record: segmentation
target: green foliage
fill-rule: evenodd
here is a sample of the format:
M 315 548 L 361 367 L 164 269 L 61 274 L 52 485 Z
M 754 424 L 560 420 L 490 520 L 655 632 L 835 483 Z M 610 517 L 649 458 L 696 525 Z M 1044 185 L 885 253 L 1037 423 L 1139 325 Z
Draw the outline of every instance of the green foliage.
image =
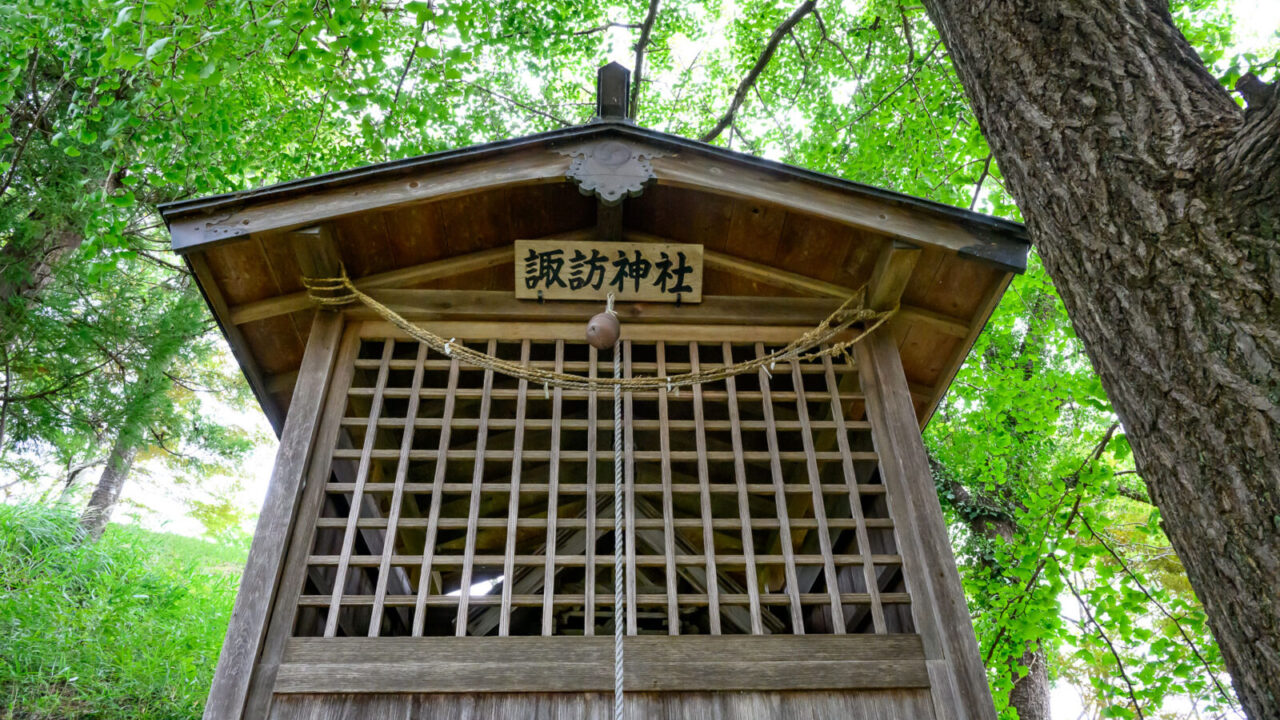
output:
M 231 611 L 243 552 L 202 542 L 113 525 L 97 545 L 79 544 L 77 516 L 66 509 L 0 505 L 0 718 L 199 718 Z
M 1027 671 L 1019 665 L 1028 646 L 1045 650 L 1052 673 L 1082 688 L 1091 710 L 1103 717 L 1136 717 L 1135 706 L 1148 717 L 1174 717 L 1175 699 L 1192 703 L 1202 712 L 1219 712 L 1237 706 L 1225 686 L 1226 674 L 1202 612 L 1134 472 L 1127 442 L 1048 277 L 1034 258 L 1027 274 L 1016 279 L 979 340 L 926 434 L 944 507 L 952 519 L 966 589 L 993 689 L 1005 718 L 1017 717 L 1004 703 L 1014 680 Z
M 0 270 L 0 358 L 5 380 L 0 405 L 0 484 L 54 494 L 122 437 L 190 485 L 212 486 L 258 439 L 212 420 L 211 406 L 251 404 L 183 267 L 173 264 L 154 206 L 168 200 L 228 191 L 589 121 L 593 111 L 593 71 L 610 58 L 631 64 L 647 4 L 580 0 L 406 1 L 0 0 Z M 1088 686 L 1100 713 L 1124 717 L 1135 698 L 1150 716 L 1174 695 L 1194 699 L 1202 710 L 1223 704 L 1214 685 L 1222 665 L 1181 569 L 1143 498 L 1143 486 L 1107 401 L 1042 269 L 1034 264 L 1002 302 L 927 435 L 998 702 L 1006 704 L 1011 674 L 1029 640 L 1043 644 L 1056 677 Z M 938 35 L 919 4 L 823 2 L 785 37 L 717 144 L 874 185 L 1017 219 L 1017 213 Z M 698 138 L 715 124 L 774 29 L 799 3 L 783 0 L 663 0 L 645 54 L 638 123 Z M 1176 0 L 1173 18 L 1225 86 L 1247 71 L 1273 80 L 1280 65 L 1280 41 L 1268 52 L 1232 52 L 1233 22 L 1223 0 Z M 75 671 L 75 685 L 57 668 L 37 671 L 41 690 L 31 692 L 6 675 L 11 699 L 41 693 L 49 713 L 109 714 L 106 681 L 93 685 L 101 706 L 75 705 L 95 671 Z M 242 518 L 224 489 L 191 505 L 212 535 L 235 538 Z M 54 544 L 71 565 L 115 557 L 120 529 L 111 530 L 98 551 Z M 95 634 L 90 626 L 69 624 L 47 652 L 71 652 L 75 631 Z M 125 683 L 116 698 L 137 691 L 141 709 L 163 694 L 152 685 Z M 43 567 L 6 549 L 5 570 Z M 162 648 L 140 663 L 164 661 Z M 24 648 L 42 658 L 36 639 Z

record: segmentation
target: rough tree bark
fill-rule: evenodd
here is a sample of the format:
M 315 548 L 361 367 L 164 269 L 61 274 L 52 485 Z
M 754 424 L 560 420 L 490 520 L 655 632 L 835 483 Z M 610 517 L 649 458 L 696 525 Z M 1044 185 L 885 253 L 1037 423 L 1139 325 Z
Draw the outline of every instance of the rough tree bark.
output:
M 1280 393 L 1280 102 L 1275 89 L 1246 81 L 1247 112 L 1232 102 L 1173 24 L 1165 1 L 1153 0 L 924 0 L 941 33 L 1000 167 L 1028 223 L 1034 241 L 1132 442 L 1139 469 L 1206 612 L 1241 701 L 1250 718 L 1280 718 Z

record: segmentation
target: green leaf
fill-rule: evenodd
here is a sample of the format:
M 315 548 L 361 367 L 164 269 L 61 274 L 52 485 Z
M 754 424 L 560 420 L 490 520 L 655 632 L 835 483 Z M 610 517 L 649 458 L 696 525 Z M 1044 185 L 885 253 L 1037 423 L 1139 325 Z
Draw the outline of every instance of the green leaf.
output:
M 164 37 L 153 42 L 147 49 L 145 53 L 145 59 L 150 60 L 163 51 L 172 39 L 171 37 Z

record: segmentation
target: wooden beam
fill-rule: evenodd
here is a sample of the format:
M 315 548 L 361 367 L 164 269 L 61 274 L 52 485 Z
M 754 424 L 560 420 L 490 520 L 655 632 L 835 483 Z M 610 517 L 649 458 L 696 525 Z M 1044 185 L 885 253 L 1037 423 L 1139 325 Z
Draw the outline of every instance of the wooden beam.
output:
M 455 320 L 555 321 L 584 321 L 601 310 L 601 302 L 556 301 L 539 304 L 535 301 L 517 299 L 508 291 L 433 290 L 402 290 L 384 289 L 368 291 L 371 296 L 409 319 L 418 320 L 450 319 Z M 617 303 L 615 309 L 623 326 L 638 323 L 676 323 L 739 324 L 816 324 L 837 308 L 838 301 L 825 298 L 774 298 L 750 296 L 704 296 L 702 304 L 677 306 L 671 303 Z M 356 307 L 348 312 L 353 318 L 367 319 L 375 316 L 371 311 Z
M 919 423 L 922 430 L 929 421 L 948 390 L 963 364 L 966 356 L 987 324 L 1013 278 L 1013 274 L 1006 274 L 1001 281 L 995 283 L 974 316 L 976 320 L 962 336 L 963 340 L 962 346 L 965 350 L 965 354 L 955 358 L 939 377 L 934 389 L 929 395 L 924 411 L 920 414 Z M 915 388 L 911 391 L 915 394 Z
M 174 251 L 184 253 L 258 233 L 314 224 L 354 214 L 514 186 L 563 181 L 571 158 L 553 150 L 535 147 L 467 162 L 420 169 L 397 177 L 317 190 L 230 211 L 222 210 L 176 218 L 170 225 Z M 252 192 L 244 194 L 246 203 L 251 199 Z
M 356 284 L 363 290 L 375 288 L 409 285 L 443 278 L 513 262 L 513 251 L 511 246 L 504 246 L 372 275 L 359 279 Z M 306 291 L 302 291 L 235 306 L 230 309 L 230 319 L 235 326 L 307 309 L 313 304 Z
M 970 324 L 963 319 L 909 305 L 900 306 L 891 322 L 910 323 L 920 323 L 928 325 L 939 331 L 955 337 L 967 337 L 970 332 Z
M 945 524 L 894 337 L 883 328 L 856 346 L 860 379 L 882 475 L 894 511 L 904 571 L 911 594 L 913 619 L 922 639 L 938 720 L 995 720 L 993 703 Z
M 920 245 L 940 247 L 978 257 L 999 256 L 1003 244 L 994 237 L 981 237 L 959 224 L 921 210 L 817 183 L 797 181 L 767 170 L 690 153 L 653 155 L 651 162 L 659 184 L 688 188 L 752 201 L 779 204 L 790 211 L 814 215 L 855 227 L 892 235 Z
M 611 205 L 607 205 L 602 201 L 596 201 L 596 239 L 611 242 L 622 240 L 623 230 L 623 210 L 625 199 Z
M 277 680 L 277 693 L 529 692 L 599 692 L 613 690 L 613 637 L 467 637 L 290 639 Z M 667 691 L 824 690 L 928 687 L 928 680 L 918 635 L 902 635 L 628 636 L 624 642 L 624 685 L 634 692 Z
M 250 345 L 236 323 L 218 320 L 232 353 L 245 375 L 274 431 L 280 436 L 285 422 L 285 413 L 271 395 L 272 390 L 266 385 L 264 374 L 252 353 Z M 229 317 L 231 313 L 221 290 L 214 278 L 204 253 L 192 253 L 186 259 L 216 319 Z
M 227 634 L 222 648 L 204 715 L 205 720 L 240 718 L 248 695 L 251 676 L 263 645 L 284 562 L 283 549 L 292 527 L 302 488 L 302 480 L 315 436 L 342 332 L 343 317 L 336 313 L 318 313 L 312 328 L 300 371 L 300 381 L 294 389 L 290 412 L 286 420 L 264 503 L 240 585 Z
M 889 310 L 900 305 L 901 298 L 921 253 L 920 247 L 894 240 L 887 243 L 879 254 L 868 285 L 868 305 L 871 309 L 879 311 Z
M 704 250 L 704 264 L 708 267 L 728 272 L 773 286 L 798 292 L 805 296 L 847 298 L 853 293 L 854 289 L 838 285 L 766 265 L 750 261 L 716 251 Z
M 342 271 L 341 255 L 332 231 L 327 225 L 314 225 L 292 231 L 288 235 L 298 261 L 301 278 L 324 278 L 337 277 Z
M 580 319 L 574 322 L 516 321 L 501 322 L 451 321 L 432 322 L 430 330 L 441 337 L 455 337 L 459 340 L 471 340 L 496 338 L 502 341 L 527 339 L 532 340 L 562 340 L 579 341 L 584 338 L 585 322 Z M 722 342 L 726 335 L 726 325 L 696 324 L 638 324 L 623 327 L 622 340 L 682 342 Z M 807 325 L 763 325 L 744 328 L 753 340 L 769 344 L 786 344 L 813 328 Z M 388 322 L 371 321 L 362 323 L 359 330 L 362 338 L 404 337 L 405 333 Z

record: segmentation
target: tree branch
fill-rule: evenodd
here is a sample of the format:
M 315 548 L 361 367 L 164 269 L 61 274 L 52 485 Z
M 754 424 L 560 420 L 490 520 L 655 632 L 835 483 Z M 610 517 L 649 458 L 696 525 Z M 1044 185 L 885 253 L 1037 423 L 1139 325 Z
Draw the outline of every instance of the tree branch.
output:
M 1128 693 L 1139 720 L 1144 720 L 1145 716 L 1137 699 L 1134 687 L 1124 667 L 1123 660 L 1100 624 L 1093 615 L 1091 610 L 1074 586 L 1067 574 L 1062 574 L 1063 580 L 1077 600 L 1088 621 L 1094 625 L 1100 637 L 1108 647 L 1116 662 L 1121 676 L 1124 680 L 1128 689 Z
M 534 114 L 551 120 L 558 123 L 563 127 L 568 127 L 574 124 L 565 119 L 526 104 L 500 93 L 480 84 L 468 81 L 461 81 L 465 84 L 481 91 L 493 97 Z
M 1188 646 L 1213 680 L 1215 686 L 1224 700 L 1230 703 L 1232 698 L 1219 681 L 1209 664 L 1190 637 L 1182 625 L 1151 593 L 1121 557 L 1091 525 L 1086 518 L 1082 517 L 1083 524 L 1089 532 L 1117 562 L 1125 573 L 1135 582 L 1140 590 L 1165 617 L 1173 623 Z
M 1105 450 L 1119 425 L 1114 422 L 1108 429 L 1094 451 L 1068 479 L 1065 483 L 1066 490 L 1049 515 L 1056 515 L 1058 509 L 1069 494 L 1078 487 L 1079 476 L 1089 464 L 1098 460 Z M 1034 586 L 1047 563 L 1054 553 L 1052 548 L 1049 552 L 1042 553 L 1034 572 L 1025 585 L 1022 592 L 1016 597 L 1026 597 L 1030 590 Z M 1081 517 L 1079 508 L 1084 496 L 1077 495 L 1067 519 L 1063 525 L 1060 536 L 1066 535 L 1077 517 Z M 998 622 L 999 628 L 984 661 L 984 665 L 989 665 L 996 649 L 1005 632 L 1007 625 Z M 1001 620 L 1014 602 L 1010 601 L 1001 610 L 997 621 Z M 1042 547 L 1049 534 L 1049 528 L 1046 524 L 1046 529 L 1039 542 L 1038 546 Z
M 976 184 L 969 208 L 972 212 L 976 206 L 976 202 L 978 201 L 983 184 L 988 176 L 993 158 L 993 153 L 989 152 L 988 156 L 986 157 L 983 170 Z
M 388 111 L 387 115 L 382 124 L 383 128 L 387 128 L 398 104 L 398 100 L 401 94 L 403 86 L 409 73 L 413 63 L 416 57 L 416 53 L 421 44 L 423 33 L 425 29 L 425 21 L 419 23 L 415 36 L 414 43 L 408 56 L 398 81 L 391 105 Z M 434 9 L 432 4 L 429 3 L 429 8 Z
M 642 77 L 644 57 L 645 51 L 651 40 L 651 33 L 661 0 L 650 0 L 647 14 L 641 26 L 641 32 L 635 48 L 635 58 L 628 117 L 634 120 L 637 116 Z
M 720 135 L 733 121 L 748 92 L 766 67 L 782 41 L 795 25 L 816 8 L 815 0 L 806 0 L 789 15 L 772 33 L 764 49 L 752 68 L 739 84 L 729 107 L 713 127 L 699 139 L 704 142 L 710 142 Z

